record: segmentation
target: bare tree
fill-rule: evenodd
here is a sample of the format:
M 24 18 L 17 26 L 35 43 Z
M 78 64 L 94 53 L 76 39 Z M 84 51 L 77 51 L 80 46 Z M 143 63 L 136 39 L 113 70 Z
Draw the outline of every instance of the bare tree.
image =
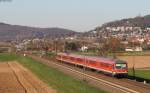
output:
M 114 58 L 116 58 L 116 57 L 115 53 L 120 50 L 121 50 L 122 46 L 123 47 L 121 43 L 120 44 L 120 39 L 112 37 L 110 38 L 109 38 L 103 41 L 105 42 L 101 43 L 99 50 L 99 55 L 102 56 L 108 56 L 108 53 L 112 53 Z

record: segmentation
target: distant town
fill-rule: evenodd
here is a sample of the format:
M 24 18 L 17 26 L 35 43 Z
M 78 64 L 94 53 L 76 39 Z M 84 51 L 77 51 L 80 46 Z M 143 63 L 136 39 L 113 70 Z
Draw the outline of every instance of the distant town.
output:
M 15 47 L 18 51 L 31 49 L 32 50 L 36 49 L 35 50 L 39 49 L 49 51 L 56 51 L 74 50 L 83 51 L 94 50 L 98 51 L 105 50 L 114 51 L 112 52 L 119 51 L 149 51 L 150 49 L 150 24 L 149 26 L 150 20 L 150 16 L 148 15 L 143 17 L 139 16 L 134 18 L 124 19 L 103 24 L 102 26 L 97 27 L 92 30 L 85 32 L 80 33 L 70 30 L 59 28 L 35 28 L 23 26 L 15 25 L 11 25 L 3 23 L 0 24 L 1 29 L 0 33 L 3 33 L 1 37 L 2 41 L 9 43 L 11 43 L 11 45 L 15 45 Z M 58 49 L 56 46 L 58 46 L 59 45 Z

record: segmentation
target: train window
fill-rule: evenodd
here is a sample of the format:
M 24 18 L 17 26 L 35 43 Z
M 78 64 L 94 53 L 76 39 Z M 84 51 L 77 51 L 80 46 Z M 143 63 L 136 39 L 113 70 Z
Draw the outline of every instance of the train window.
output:
M 126 69 L 127 67 L 128 66 L 124 63 L 118 63 L 115 65 L 116 69 Z
M 71 61 L 72 60 L 76 59 L 74 57 L 70 57 Z
M 77 58 L 78 61 L 82 61 L 82 59 L 81 58 Z
M 68 59 L 68 57 L 67 56 L 63 56 L 64 59 Z
M 95 63 L 95 61 L 90 60 L 89 62 L 91 63 Z
M 101 63 L 101 66 L 107 68 L 109 68 L 109 64 L 105 63 Z

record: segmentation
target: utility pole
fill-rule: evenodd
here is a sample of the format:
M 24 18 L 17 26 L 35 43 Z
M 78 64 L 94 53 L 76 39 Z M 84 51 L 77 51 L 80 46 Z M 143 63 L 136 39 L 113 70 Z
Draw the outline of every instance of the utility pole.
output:
M 58 41 L 56 40 L 54 40 L 54 50 L 57 55 L 57 45 Z
M 135 80 L 135 66 L 134 55 L 133 56 L 133 77 Z
M 135 59 L 134 61 L 135 57 L 134 59 L 134 53 L 135 49 L 134 42 L 132 42 L 133 46 L 132 59 L 133 57 L 132 62 L 133 60 L 133 65 L 132 69 L 133 73 L 133 77 L 135 80 Z
M 86 70 L 87 66 L 86 56 L 84 54 L 84 62 L 83 69 L 83 73 L 86 74 Z M 83 75 L 83 81 L 86 82 L 87 82 L 86 77 L 86 75 Z M 85 92 L 83 93 L 86 93 L 86 86 L 85 88 Z

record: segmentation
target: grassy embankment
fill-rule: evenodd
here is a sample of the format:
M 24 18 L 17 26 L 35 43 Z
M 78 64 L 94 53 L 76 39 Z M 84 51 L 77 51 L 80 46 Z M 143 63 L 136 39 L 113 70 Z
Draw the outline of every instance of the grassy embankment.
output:
M 135 70 L 135 79 L 142 82 L 145 80 L 149 83 L 150 83 L 150 70 Z M 128 75 L 130 76 L 128 77 L 134 78 L 133 75 L 133 70 L 131 69 L 129 69 Z
M 150 70 L 136 70 L 135 72 L 135 76 L 138 77 L 148 79 L 150 79 Z M 133 74 L 132 70 L 130 69 L 128 74 L 132 76 Z
M 0 61 L 17 61 L 23 65 L 27 68 L 29 69 L 35 74 L 42 80 L 52 87 L 57 90 L 58 93 L 105 93 L 105 92 L 99 89 L 92 87 L 91 87 L 87 84 L 85 82 L 76 80 L 72 78 L 72 77 L 65 74 L 61 72 L 56 70 L 57 69 L 50 68 L 47 66 L 29 57 L 25 57 L 16 55 L 8 54 L 0 54 Z

